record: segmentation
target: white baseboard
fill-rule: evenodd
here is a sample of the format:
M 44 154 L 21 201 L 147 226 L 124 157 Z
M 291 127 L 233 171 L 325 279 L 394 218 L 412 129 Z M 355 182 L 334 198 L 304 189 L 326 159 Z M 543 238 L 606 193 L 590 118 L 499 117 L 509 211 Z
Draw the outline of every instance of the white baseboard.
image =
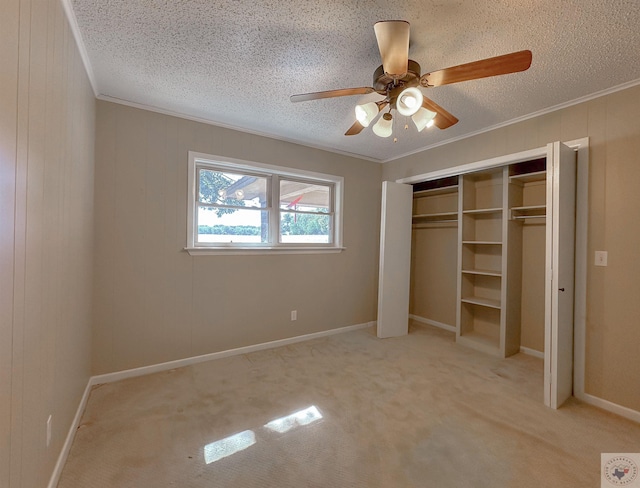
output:
M 544 352 L 539 351 L 529 348 L 522 346 L 520 346 L 520 352 L 528 355 L 542 359 L 544 359 Z
M 422 317 L 416 315 L 410 314 L 408 317 L 418 322 L 437 327 L 454 333 L 456 332 L 456 327 L 440 322 Z
M 87 403 L 92 386 L 91 378 L 89 378 L 72 423 L 69 429 L 64 443 L 49 481 L 48 488 L 56 488 L 71 448 L 76 432 L 78 428 Z
M 640 412 L 591 395 L 583 392 L 575 392 L 573 396 L 584 402 L 591 405 L 613 413 L 636 422 L 640 423 Z
M 349 326 L 273 341 L 203 355 L 192 357 L 126 370 L 94 376 L 91 379 L 91 385 L 103 384 L 130 378 L 173 369 L 212 360 L 273 348 L 318 338 L 374 326 L 377 322 L 373 321 L 365 323 Z

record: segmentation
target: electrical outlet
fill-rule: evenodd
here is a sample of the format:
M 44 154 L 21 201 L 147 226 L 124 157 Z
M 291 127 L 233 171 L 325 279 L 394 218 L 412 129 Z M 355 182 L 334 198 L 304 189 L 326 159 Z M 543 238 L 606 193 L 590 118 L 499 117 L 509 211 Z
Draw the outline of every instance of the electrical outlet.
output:
M 602 266 L 607 267 L 608 255 L 607 251 L 595 251 L 595 266 Z
M 49 416 L 46 423 L 46 447 L 49 447 L 51 440 L 52 419 L 52 415 L 49 415 Z
M 297 310 L 293 310 L 292 312 L 291 310 L 291 321 L 296 321 L 297 319 Z

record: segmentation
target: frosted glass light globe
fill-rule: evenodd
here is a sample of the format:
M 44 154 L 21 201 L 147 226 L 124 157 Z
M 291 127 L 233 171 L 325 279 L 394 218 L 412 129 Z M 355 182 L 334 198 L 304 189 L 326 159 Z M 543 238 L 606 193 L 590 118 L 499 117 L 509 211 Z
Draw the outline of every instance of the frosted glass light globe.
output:
M 426 127 L 430 127 L 434 124 L 434 119 L 437 114 L 422 107 L 411 117 L 417 129 L 419 133 Z
M 378 107 L 375 102 L 371 102 L 364 104 L 360 105 L 356 105 L 355 110 L 355 114 L 356 118 L 360 124 L 364 127 L 368 127 L 371 122 L 375 117 L 378 113 Z
M 397 99 L 396 106 L 399 113 L 406 116 L 411 116 L 417 112 L 421 108 L 423 101 L 423 96 L 421 91 L 415 87 L 410 87 L 401 92 Z
M 377 136 L 386 138 L 392 134 L 392 125 L 393 127 L 392 117 L 390 113 L 385 113 L 373 127 L 373 131 Z

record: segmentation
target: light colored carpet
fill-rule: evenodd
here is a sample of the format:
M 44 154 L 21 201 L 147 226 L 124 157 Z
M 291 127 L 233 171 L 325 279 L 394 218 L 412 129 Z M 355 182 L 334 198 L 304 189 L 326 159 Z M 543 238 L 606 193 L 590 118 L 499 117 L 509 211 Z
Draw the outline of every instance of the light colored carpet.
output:
M 379 340 L 371 328 L 99 386 L 92 391 L 58 488 L 147 487 L 412 487 L 454 488 L 600 487 L 600 452 L 640 452 L 640 425 L 573 400 L 556 412 L 542 405 L 542 360 L 520 354 L 503 361 L 455 344 L 452 333 L 414 324 L 407 337 Z

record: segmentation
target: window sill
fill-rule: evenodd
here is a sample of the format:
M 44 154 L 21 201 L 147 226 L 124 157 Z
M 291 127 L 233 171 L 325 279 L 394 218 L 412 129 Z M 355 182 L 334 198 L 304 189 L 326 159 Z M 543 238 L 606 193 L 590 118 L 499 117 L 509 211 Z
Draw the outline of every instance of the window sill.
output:
M 208 247 L 184 248 L 191 256 L 208 255 L 246 255 L 269 254 L 314 254 L 339 253 L 347 249 L 344 247 L 296 247 L 292 246 L 288 247 L 282 246 L 276 247 Z

